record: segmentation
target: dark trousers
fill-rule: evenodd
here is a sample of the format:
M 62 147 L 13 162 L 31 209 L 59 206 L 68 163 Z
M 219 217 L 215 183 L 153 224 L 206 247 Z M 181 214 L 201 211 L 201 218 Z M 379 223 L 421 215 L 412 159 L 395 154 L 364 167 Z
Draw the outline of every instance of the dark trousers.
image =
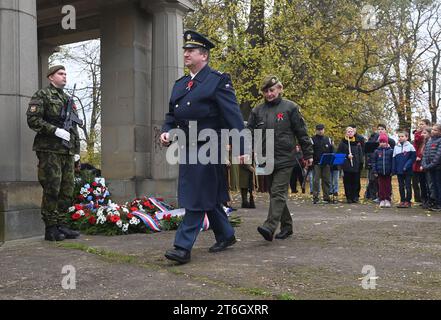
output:
M 418 179 L 420 191 L 421 199 L 422 202 L 428 202 L 430 199 L 430 192 L 427 179 L 426 178 L 426 172 L 416 172 L 413 174 L 419 178 L 416 179 Z
M 369 169 L 368 174 L 368 185 L 366 191 L 366 197 L 367 199 L 371 199 L 373 200 L 377 198 L 379 190 L 378 189 L 378 180 L 375 176 L 372 169 Z
M 187 209 L 183 220 L 179 226 L 176 233 L 174 245 L 175 247 L 191 251 L 195 241 L 203 225 L 204 218 L 206 212 L 209 220 L 210 227 L 213 231 L 217 242 L 226 241 L 234 235 L 234 229 L 231 225 L 225 212 L 223 209 L 221 204 L 219 204 L 211 211 L 203 212 L 205 211 L 192 211 Z
M 435 170 L 437 169 L 433 170 L 430 170 L 429 172 L 432 182 L 433 192 L 435 196 L 435 203 L 437 207 L 441 208 L 441 170 Z
M 346 195 L 347 200 L 351 200 L 353 201 L 358 200 L 359 196 L 358 191 L 359 193 L 360 187 L 360 172 L 348 172 L 344 172 L 343 180 L 345 192 L 345 197 Z
M 412 176 L 412 184 L 414 195 L 414 201 L 417 202 L 421 202 L 422 198 L 421 193 L 421 187 L 419 177 L 420 179 L 420 175 L 414 173 Z
M 381 201 L 386 200 L 391 201 L 392 186 L 391 181 L 391 176 L 387 176 L 379 175 L 378 178 L 378 194 L 379 198 Z
M 399 185 L 400 198 L 400 202 L 411 202 L 412 196 L 412 188 L 411 184 L 412 178 L 412 174 L 408 173 L 406 174 L 397 174 Z
M 267 219 L 264 223 L 264 227 L 268 228 L 273 232 L 275 232 L 279 224 L 282 231 L 293 231 L 293 225 L 292 218 L 286 203 L 288 194 L 289 182 L 293 168 L 289 167 L 287 168 L 275 169 L 272 174 L 268 176 L 270 188 L 270 202 Z
M 299 181 L 300 187 L 303 183 L 303 179 L 304 179 L 303 175 L 303 171 L 301 167 L 297 165 L 298 166 L 295 166 L 291 175 L 290 182 L 290 187 L 293 192 L 296 191 L 297 191 L 297 181 Z

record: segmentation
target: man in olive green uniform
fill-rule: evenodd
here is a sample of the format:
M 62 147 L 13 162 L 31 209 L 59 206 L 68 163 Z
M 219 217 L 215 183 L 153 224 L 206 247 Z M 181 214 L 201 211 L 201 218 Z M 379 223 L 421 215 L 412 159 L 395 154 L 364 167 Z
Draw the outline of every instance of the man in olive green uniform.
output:
M 79 233 L 69 229 L 65 225 L 65 218 L 67 210 L 72 204 L 74 185 L 74 155 L 79 155 L 80 149 L 78 130 L 76 126 L 69 131 L 63 129 L 64 120 L 61 115 L 62 109 L 66 108 L 69 97 L 63 90 L 66 84 L 66 74 L 64 66 L 58 65 L 50 68 L 47 74 L 50 84 L 47 88 L 38 90 L 32 97 L 27 112 L 27 120 L 29 127 L 37 133 L 34 140 L 33 148 L 38 158 L 38 178 L 43 190 L 43 196 L 41 208 L 42 218 L 46 227 L 45 240 L 54 241 L 61 241 L 66 238 L 71 239 L 78 237 Z M 63 145 L 63 140 L 70 142 L 70 148 Z
M 261 129 L 266 130 L 270 129 L 274 130 L 274 171 L 268 176 L 269 180 L 270 205 L 267 219 L 262 226 L 258 226 L 258 231 L 266 241 L 272 241 L 274 233 L 280 222 L 280 233 L 276 234 L 276 239 L 285 239 L 290 236 L 293 232 L 292 218 L 286 203 L 287 199 L 289 182 L 293 168 L 295 164 L 296 138 L 301 147 L 307 166 L 311 166 L 313 154 L 311 140 L 307 133 L 306 125 L 297 105 L 293 102 L 282 98 L 281 94 L 283 90 L 283 86 L 276 76 L 269 76 L 264 79 L 261 89 L 265 99 L 265 102 L 259 105 L 252 110 L 248 122 L 248 128 L 252 130 L 257 129 Z M 263 150 L 265 150 L 266 141 L 263 141 Z M 265 140 L 265 133 L 262 138 Z

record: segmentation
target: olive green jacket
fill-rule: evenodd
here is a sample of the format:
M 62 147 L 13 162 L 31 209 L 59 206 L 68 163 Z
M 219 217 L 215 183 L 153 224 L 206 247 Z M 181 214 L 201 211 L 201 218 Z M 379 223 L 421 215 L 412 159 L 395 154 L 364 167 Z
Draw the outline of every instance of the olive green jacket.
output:
M 54 135 L 57 128 L 63 128 L 64 119 L 62 119 L 61 114 L 62 109 L 66 107 L 69 97 L 62 89 L 58 89 L 51 84 L 48 87 L 38 90 L 31 98 L 27 112 L 27 122 L 30 128 L 37 133 L 34 140 L 33 149 L 35 151 L 51 152 L 55 153 L 72 155 L 80 153 L 80 143 L 78 129 L 76 125 L 70 130 L 71 138 L 71 145 L 73 146 L 70 150 L 62 144 L 62 139 Z
M 296 162 L 295 157 L 295 146 L 297 141 L 300 144 L 305 160 L 312 158 L 313 153 L 311 140 L 307 133 L 307 127 L 297 105 L 293 102 L 282 98 L 277 100 L 272 103 L 265 102 L 255 107 L 252 111 L 249 117 L 247 127 L 252 130 L 257 129 L 261 129 L 265 130 L 274 129 L 274 168 L 280 168 L 294 166 Z M 262 150 L 266 156 L 265 148 L 266 144 L 265 133 L 262 139 Z

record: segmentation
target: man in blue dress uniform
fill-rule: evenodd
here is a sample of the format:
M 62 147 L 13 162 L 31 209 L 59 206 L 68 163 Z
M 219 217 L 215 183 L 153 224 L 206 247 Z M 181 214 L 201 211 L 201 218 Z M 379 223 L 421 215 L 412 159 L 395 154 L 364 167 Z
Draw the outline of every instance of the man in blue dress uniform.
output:
M 189 131 L 193 130 L 190 122 L 197 121 L 197 133 L 203 129 L 212 129 L 220 136 L 221 129 L 244 129 L 244 123 L 231 81 L 230 76 L 214 70 L 209 67 L 209 51 L 215 45 L 199 33 L 187 30 L 184 34 L 184 63 L 191 73 L 177 80 L 172 91 L 169 106 L 169 111 L 166 115 L 160 139 L 163 145 L 170 145 L 171 139 L 169 131 L 176 128 L 183 130 L 187 139 L 181 147 L 186 153 L 186 163 L 180 163 L 179 170 L 178 197 L 179 205 L 186 209 L 186 214 L 177 231 L 174 244 L 175 248 L 166 252 L 165 258 L 184 264 L 190 261 L 190 252 L 199 233 L 206 213 L 217 242 L 209 248 L 209 252 L 218 252 L 224 250 L 236 242 L 234 231 L 221 204 L 229 200 L 224 164 L 218 163 L 201 164 L 197 158 L 197 164 L 188 163 L 188 159 L 195 155 L 188 154 L 192 146 L 197 146 L 192 152 L 197 154 L 200 148 L 206 142 L 189 141 Z M 219 144 L 218 155 L 223 144 Z

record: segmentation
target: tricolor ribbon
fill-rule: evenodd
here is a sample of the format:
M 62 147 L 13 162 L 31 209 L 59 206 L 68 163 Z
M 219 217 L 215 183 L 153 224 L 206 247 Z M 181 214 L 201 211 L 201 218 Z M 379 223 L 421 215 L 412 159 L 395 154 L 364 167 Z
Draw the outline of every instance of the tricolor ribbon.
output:
M 161 231 L 159 223 L 154 218 L 147 214 L 142 212 L 136 211 L 131 212 L 131 214 L 135 216 L 136 216 L 142 220 L 146 226 L 152 230 L 152 231 L 159 232 Z
M 208 220 L 208 216 L 205 212 L 205 214 L 202 227 L 201 229 L 202 231 L 206 231 L 209 230 L 210 226 L 209 219 Z

